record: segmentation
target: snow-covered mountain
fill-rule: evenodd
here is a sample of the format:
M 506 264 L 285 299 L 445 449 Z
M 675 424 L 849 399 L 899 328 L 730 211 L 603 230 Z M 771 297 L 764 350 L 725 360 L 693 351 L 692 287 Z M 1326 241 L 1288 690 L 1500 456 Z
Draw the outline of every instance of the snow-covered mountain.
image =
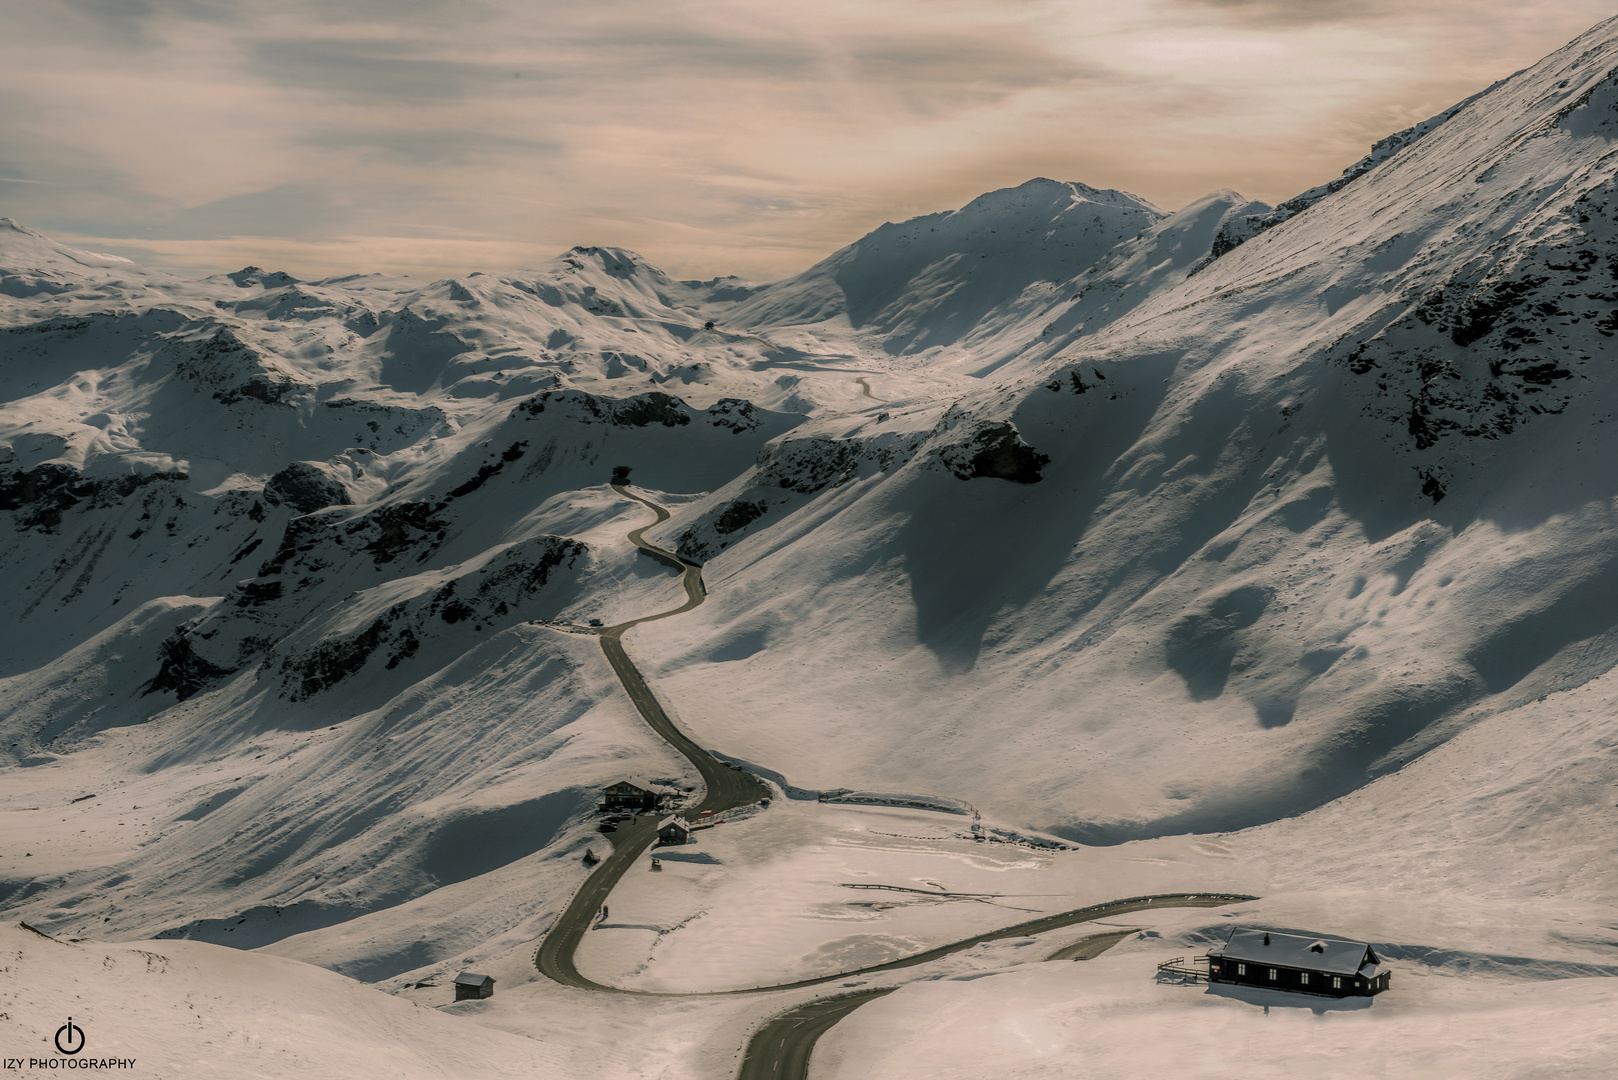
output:
M 267 949 L 393 984 L 469 958 L 516 969 L 573 887 L 594 790 L 628 772 L 691 783 L 686 764 L 643 728 L 590 640 L 542 624 L 626 619 L 678 601 L 675 579 L 623 539 L 647 515 L 605 486 L 616 468 L 674 513 L 650 538 L 705 564 L 708 603 L 626 639 L 662 698 L 695 740 L 798 790 L 909 791 L 967 802 L 995 821 L 1100 846 L 1191 833 L 1234 833 L 1305 853 L 1328 834 L 1347 860 L 1417 826 L 1382 805 L 1525 855 L 1557 835 L 1589 857 L 1556 888 L 1593 902 L 1618 883 L 1599 831 L 1616 825 L 1611 716 L 1565 732 L 1538 719 L 1561 692 L 1598 693 L 1618 657 L 1617 374 L 1610 367 L 1618 316 L 1618 20 L 1375 149 L 1341 177 L 1274 208 L 1220 190 L 1170 215 L 1133 195 L 1041 179 L 869 234 L 796 277 L 770 284 L 675 281 L 627 250 L 579 247 L 538 268 L 427 283 L 363 275 L 306 282 L 257 268 L 195 281 L 72 248 L 0 218 L 0 564 L 9 580 L 0 668 L 1 808 L 20 825 L 0 847 L 0 904 L 39 925 L 124 938 L 174 936 Z M 1493 778 L 1487 815 L 1430 774 L 1464 769 L 1516 739 L 1537 761 L 1532 779 Z M 1457 889 L 1499 880 L 1457 858 L 1443 872 Z M 1504 806 L 1519 824 L 1489 835 Z

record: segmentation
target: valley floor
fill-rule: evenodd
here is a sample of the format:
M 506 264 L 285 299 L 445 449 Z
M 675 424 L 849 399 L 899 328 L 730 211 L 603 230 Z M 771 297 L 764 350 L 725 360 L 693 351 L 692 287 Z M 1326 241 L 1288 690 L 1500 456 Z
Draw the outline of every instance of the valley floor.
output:
M 900 807 L 829 804 L 776 787 L 770 807 L 734 810 L 681 846 L 651 849 L 622 879 L 576 955 L 586 977 L 640 994 L 607 994 L 555 985 L 533 969 L 533 941 L 584 869 L 555 850 L 396 907 L 244 952 L 198 941 L 53 940 L 15 924 L 0 929 L 5 950 L 0 1053 L 27 1058 L 71 1015 L 94 1054 L 137 1060 L 135 1076 L 467 1075 L 718 1080 L 735 1074 L 750 1035 L 773 1015 L 841 992 L 895 987 L 833 1027 L 810 1059 L 811 1080 L 920 1077 L 1229 1076 L 1551 1077 L 1609 1075 L 1618 1037 L 1604 1021 L 1618 1001 L 1618 913 L 1600 893 L 1606 831 L 1600 822 L 1572 822 L 1547 846 L 1556 785 L 1540 784 L 1535 822 L 1488 836 L 1486 818 L 1435 835 L 1433 807 L 1489 788 L 1503 761 L 1567 760 L 1570 744 L 1604 745 L 1614 681 L 1525 706 L 1535 724 L 1484 721 L 1412 766 L 1316 812 L 1260 829 L 1067 850 L 999 840 L 1008 830 L 983 821 L 991 841 L 974 841 L 970 816 Z M 1155 974 L 1161 960 L 1203 952 L 1235 925 L 1258 925 L 1370 940 L 1394 966 L 1393 988 L 1373 1000 L 1339 1001 L 1177 984 Z M 113 793 L 77 802 L 62 797 L 83 754 L 23 774 L 37 785 L 8 793 L 7 808 L 58 874 L 78 863 L 110 862 L 159 828 Z M 791 991 L 732 992 L 851 971 L 1045 915 L 1128 896 L 1186 891 L 1245 893 L 1259 898 L 1218 908 L 1143 910 L 1032 936 L 988 942 L 929 963 Z M 366 985 L 290 957 L 317 961 L 455 914 L 488 920 L 475 952 Z M 449 979 L 463 966 L 496 976 L 495 998 L 454 1004 Z M 528 913 L 457 905 L 487 888 L 536 894 Z M 1097 933 L 1117 943 L 1093 960 L 1051 959 Z M 1537 887 L 1531 867 L 1577 884 L 1586 865 L 1586 888 Z M 538 628 L 567 642 L 587 668 L 593 642 Z M 261 752 L 304 753 L 310 733 Z M 607 842 L 573 825 L 568 847 Z M 1509 792 L 1491 792 L 1497 814 L 1511 815 Z

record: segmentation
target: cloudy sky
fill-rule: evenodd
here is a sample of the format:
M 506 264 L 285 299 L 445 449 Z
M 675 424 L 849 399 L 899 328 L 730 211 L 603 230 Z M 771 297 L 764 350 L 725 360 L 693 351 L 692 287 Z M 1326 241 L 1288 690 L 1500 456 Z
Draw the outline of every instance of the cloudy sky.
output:
M 1133 191 L 1171 210 L 1216 187 L 1275 202 L 1333 176 L 1378 138 L 1427 116 L 1548 53 L 1614 12 L 1608 0 L 1008 0 L 408 0 L 0 0 L 0 213 L 72 242 L 180 269 L 212 271 L 255 263 L 309 276 L 374 270 L 432 276 L 537 263 L 576 243 L 628 245 L 678 277 L 734 273 L 761 279 L 791 274 L 884 221 L 958 206 L 978 194 L 1040 175 Z

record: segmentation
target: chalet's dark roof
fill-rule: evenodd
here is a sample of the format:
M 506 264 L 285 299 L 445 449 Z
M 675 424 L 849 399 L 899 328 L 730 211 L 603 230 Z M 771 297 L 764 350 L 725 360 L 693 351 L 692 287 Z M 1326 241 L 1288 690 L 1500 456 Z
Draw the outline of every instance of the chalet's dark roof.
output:
M 609 788 L 624 785 L 628 785 L 649 793 L 656 793 L 661 789 L 657 785 L 641 776 L 630 776 L 608 785 Z
M 1213 947 L 1208 956 L 1344 975 L 1354 975 L 1365 965 L 1379 963 L 1379 959 L 1367 943 L 1330 938 L 1289 934 L 1263 930 L 1236 928 L 1225 945 Z
M 454 983 L 460 985 L 479 986 L 491 985 L 496 981 L 491 977 L 484 974 L 469 972 L 462 972 L 455 977 Z

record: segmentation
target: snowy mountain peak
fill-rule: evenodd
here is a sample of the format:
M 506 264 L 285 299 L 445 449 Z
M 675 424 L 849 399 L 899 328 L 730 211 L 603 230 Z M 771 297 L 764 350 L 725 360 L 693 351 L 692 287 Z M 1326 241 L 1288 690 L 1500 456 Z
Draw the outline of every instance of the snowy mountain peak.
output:
M 0 273 L 34 270 L 49 270 L 116 267 L 145 270 L 130 260 L 114 255 L 90 252 L 65 245 L 8 217 L 0 217 Z
M 283 272 L 275 271 L 267 271 L 259 267 L 250 265 L 241 270 L 222 275 L 241 289 L 251 288 L 257 286 L 267 289 L 279 288 L 299 283 L 299 279 Z
M 1042 177 L 1036 177 L 1014 187 L 996 190 L 977 197 L 958 210 L 945 215 L 949 217 L 973 214 L 1012 214 L 1020 217 L 1046 207 L 1057 214 L 1076 209 L 1083 203 L 1129 210 L 1143 210 L 1148 213 L 1161 216 L 1165 212 L 1139 196 L 1113 189 L 1098 189 L 1076 181 L 1057 181 Z
M 1034 284 L 1064 282 L 1092 266 L 1119 243 L 1136 236 L 1167 215 L 1149 202 L 1127 193 L 1095 189 L 1083 184 L 1037 178 L 1018 186 L 984 194 L 961 208 L 883 225 L 798 276 L 766 287 L 739 307 L 732 317 L 757 325 L 817 324 L 840 319 L 879 338 L 885 351 L 896 354 L 949 345 L 962 339 L 994 309 L 1012 302 Z

